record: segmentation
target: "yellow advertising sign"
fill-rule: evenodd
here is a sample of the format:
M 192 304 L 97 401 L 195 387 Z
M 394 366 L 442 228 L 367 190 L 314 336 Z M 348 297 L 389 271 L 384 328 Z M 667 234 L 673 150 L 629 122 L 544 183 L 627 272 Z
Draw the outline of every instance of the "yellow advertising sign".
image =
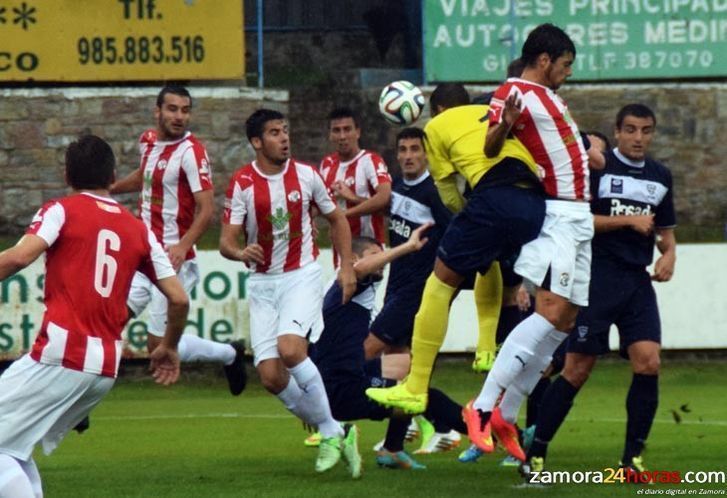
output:
M 0 0 L 0 81 L 93 81 L 195 79 L 241 79 L 244 75 L 244 38 L 242 0 Z

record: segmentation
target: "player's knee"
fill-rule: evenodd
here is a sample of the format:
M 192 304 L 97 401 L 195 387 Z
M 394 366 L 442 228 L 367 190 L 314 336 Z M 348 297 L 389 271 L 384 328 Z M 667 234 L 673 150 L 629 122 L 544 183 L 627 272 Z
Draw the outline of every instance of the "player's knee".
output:
M 634 373 L 646 375 L 658 375 L 660 370 L 660 358 L 658 354 L 653 354 L 641 357 L 637 361 L 633 362 L 635 367 L 633 367 Z
M 269 392 L 276 395 L 281 392 L 286 388 L 288 379 L 286 377 L 283 372 L 273 368 L 262 368 L 258 367 L 258 373 L 262 386 Z
M 280 358 L 286 368 L 292 368 L 294 367 L 306 359 L 307 355 L 306 351 L 298 348 L 292 347 L 284 347 L 279 347 L 279 352 Z
M 570 384 L 577 388 L 581 387 L 585 384 L 589 377 L 593 367 L 593 363 L 590 361 L 567 360 L 561 374 Z

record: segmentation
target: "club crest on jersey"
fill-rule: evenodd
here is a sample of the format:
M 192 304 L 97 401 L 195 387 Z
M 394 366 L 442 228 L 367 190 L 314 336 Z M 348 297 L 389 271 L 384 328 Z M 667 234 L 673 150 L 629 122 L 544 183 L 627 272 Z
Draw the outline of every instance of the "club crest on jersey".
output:
M 299 191 L 295 190 L 288 193 L 287 198 L 290 202 L 297 202 L 301 199 L 301 195 Z
M 654 183 L 648 183 L 646 187 L 648 193 L 648 197 L 652 199 L 654 198 L 656 193 L 657 187 Z
M 156 168 L 160 170 L 164 170 L 165 169 L 167 165 L 167 161 L 163 159 L 156 163 Z
M 208 175 L 210 171 L 208 162 L 206 159 L 202 159 L 201 163 L 200 164 L 199 173 L 203 175 Z
M 278 207 L 276 211 L 267 216 L 268 221 L 271 223 L 276 230 L 282 230 L 286 228 L 291 217 L 291 214 Z
M 611 181 L 611 185 L 610 187 L 611 193 L 618 194 L 622 194 L 623 192 L 623 180 L 619 178 L 612 178 Z
M 566 287 L 568 286 L 570 280 L 570 276 L 567 272 L 563 272 L 560 276 L 559 282 L 561 286 Z
M 355 181 L 355 180 L 353 177 L 349 177 L 344 179 L 344 183 L 347 187 L 351 187 L 354 185 Z

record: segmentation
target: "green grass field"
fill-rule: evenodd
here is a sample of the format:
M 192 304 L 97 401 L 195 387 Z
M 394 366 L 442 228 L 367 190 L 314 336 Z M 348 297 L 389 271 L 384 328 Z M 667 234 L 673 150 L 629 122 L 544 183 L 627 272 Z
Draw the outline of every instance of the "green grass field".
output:
M 376 468 L 371 446 L 384 436 L 383 423 L 361 422 L 365 474 L 361 481 L 350 481 L 342 464 L 326 475 L 318 475 L 312 470 L 316 451 L 301 445 L 305 435 L 299 422 L 286 412 L 278 400 L 264 392 L 256 380 L 240 398 L 229 397 L 223 377 L 188 375 L 172 388 L 161 388 L 146 380 L 122 379 L 92 415 L 92 429 L 80 436 L 73 432 L 50 458 L 36 453 L 47 497 L 170 497 L 365 496 L 480 496 L 491 494 L 502 496 L 632 496 L 639 490 L 635 485 L 576 484 L 552 486 L 546 489 L 518 489 L 519 480 L 514 469 L 497 467 L 502 454 L 483 458 L 475 464 L 461 464 L 455 459 L 459 451 L 419 457 L 429 468 L 424 471 L 395 471 Z M 725 363 L 664 361 L 660 405 L 645 457 L 650 470 L 727 471 L 725 463 L 727 436 L 727 403 L 724 396 Z M 625 427 L 624 399 L 631 379 L 627 363 L 611 360 L 598 366 L 552 446 L 546 468 L 552 470 L 599 470 L 615 466 L 620 457 Z M 465 360 L 441 362 L 433 383 L 461 403 L 480 389 L 479 376 L 468 372 Z M 727 484 L 705 485 L 653 485 L 647 489 L 656 493 L 704 489 L 727 490 Z M 671 410 L 679 412 L 683 422 L 676 424 Z

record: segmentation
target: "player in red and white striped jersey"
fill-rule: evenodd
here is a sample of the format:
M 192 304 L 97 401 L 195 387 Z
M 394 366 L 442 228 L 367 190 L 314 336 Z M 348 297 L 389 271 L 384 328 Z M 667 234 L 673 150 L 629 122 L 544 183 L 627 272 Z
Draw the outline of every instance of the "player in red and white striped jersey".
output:
M 329 220 L 334 247 L 339 252 L 341 263 L 338 275 L 343 291 L 343 302 L 350 300 L 356 287 L 352 258 L 350 229 L 342 211 L 333 202 L 320 175 L 314 168 L 291 158 L 288 127 L 283 115 L 275 110 L 261 109 L 251 114 L 246 123 L 247 136 L 256 153 L 256 160 L 240 169 L 233 175 L 227 193 L 220 243 L 220 253 L 227 258 L 245 263 L 253 272 L 246 282 L 250 316 L 250 334 L 255 364 L 262 382 L 266 389 L 277 396 L 289 410 L 311 426 L 317 426 L 323 437 L 316 466 L 318 472 L 326 471 L 336 464 L 342 452 L 344 432 L 340 424 L 333 419 L 321 375 L 307 354 L 309 341 L 315 342 L 323 329 L 321 268 L 316 261 L 318 253 L 313 236 L 311 211 L 315 209 Z M 355 451 L 355 432 L 349 432 L 343 452 Z M 239 242 L 244 235 L 244 246 Z
M 513 330 L 504 343 L 478 397 L 467 409 L 468 428 L 475 439 L 486 436 L 486 424 L 492 420 L 492 430 L 511 455 L 524 460 L 514 425 L 520 404 L 535 386 L 551 360 L 551 356 L 573 327 L 579 306 L 587 306 L 590 277 L 591 243 L 594 228 L 589 203 L 589 157 L 594 158 L 594 166 L 601 167 L 605 164 L 602 154 L 594 148 L 588 150 L 564 102 L 555 92 L 571 75 L 576 53 L 575 45 L 565 32 L 552 24 L 542 24 L 532 31 L 523 45 L 521 58 L 525 66 L 521 78 L 511 78 L 495 91 L 490 107 L 490 123 L 485 142 L 485 155 L 495 158 L 502 148 L 506 138 L 511 132 L 529 150 L 539 167 L 546 196 L 546 215 L 538 238 L 523 246 L 514 270 L 536 288 L 536 311 Z M 505 393 L 498 409 L 493 408 L 504 389 Z
M 12 364 L 0 379 L 0 476 L 0 497 L 20 498 L 42 496 L 41 482 L 32 457 L 33 446 L 42 441 L 46 453 L 52 451 L 66 434 L 98 404 L 114 383 L 121 354 L 121 333 L 127 320 L 126 299 L 135 271 L 143 271 L 169 300 L 168 325 L 159 346 L 151 355 L 151 368 L 158 383 L 167 384 L 175 383 L 179 374 L 179 360 L 176 349 L 186 321 L 188 300 L 168 258 L 154 237 L 142 223 L 110 197 L 108 189 L 114 175 L 114 157 L 110 146 L 98 137 L 86 136 L 71 144 L 66 152 L 66 179 L 74 191 L 70 196 L 48 202 L 38 211 L 25 235 L 15 247 L 0 253 L 0 281 L 32 263 L 42 254 L 46 253 L 46 268 L 44 300 L 46 308 L 41 327 L 31 352 Z
M 140 191 L 139 216 L 166 250 L 188 295 L 199 281 L 199 269 L 196 261 L 194 245 L 207 228 L 214 214 L 214 196 L 209 159 L 205 147 L 188 129 L 191 116 L 192 99 L 188 91 L 181 87 L 165 87 L 159 92 L 155 110 L 156 128 L 145 131 L 139 140 L 141 160 L 139 168 L 112 186 L 112 193 Z M 185 334 L 180 341 L 179 352 L 182 361 L 214 361 L 223 363 L 232 394 L 239 395 L 247 382 L 243 361 L 244 348 L 241 343 L 224 344 L 201 338 L 194 334 Z M 147 345 L 149 352 L 155 348 L 163 331 L 166 312 L 166 301 L 143 274 L 138 274 L 132 285 L 128 305 L 132 314 L 138 317 L 148 304 L 150 308 Z
M 335 148 L 335 152 L 323 158 L 319 168 L 327 187 L 334 192 L 339 207 L 344 210 L 351 228 L 352 237 L 365 236 L 376 238 L 381 244 L 385 244 L 385 212 L 391 200 L 391 178 L 384 160 L 375 152 L 360 148 L 359 142 L 361 133 L 357 117 L 350 108 L 336 108 L 329 115 L 329 140 Z

